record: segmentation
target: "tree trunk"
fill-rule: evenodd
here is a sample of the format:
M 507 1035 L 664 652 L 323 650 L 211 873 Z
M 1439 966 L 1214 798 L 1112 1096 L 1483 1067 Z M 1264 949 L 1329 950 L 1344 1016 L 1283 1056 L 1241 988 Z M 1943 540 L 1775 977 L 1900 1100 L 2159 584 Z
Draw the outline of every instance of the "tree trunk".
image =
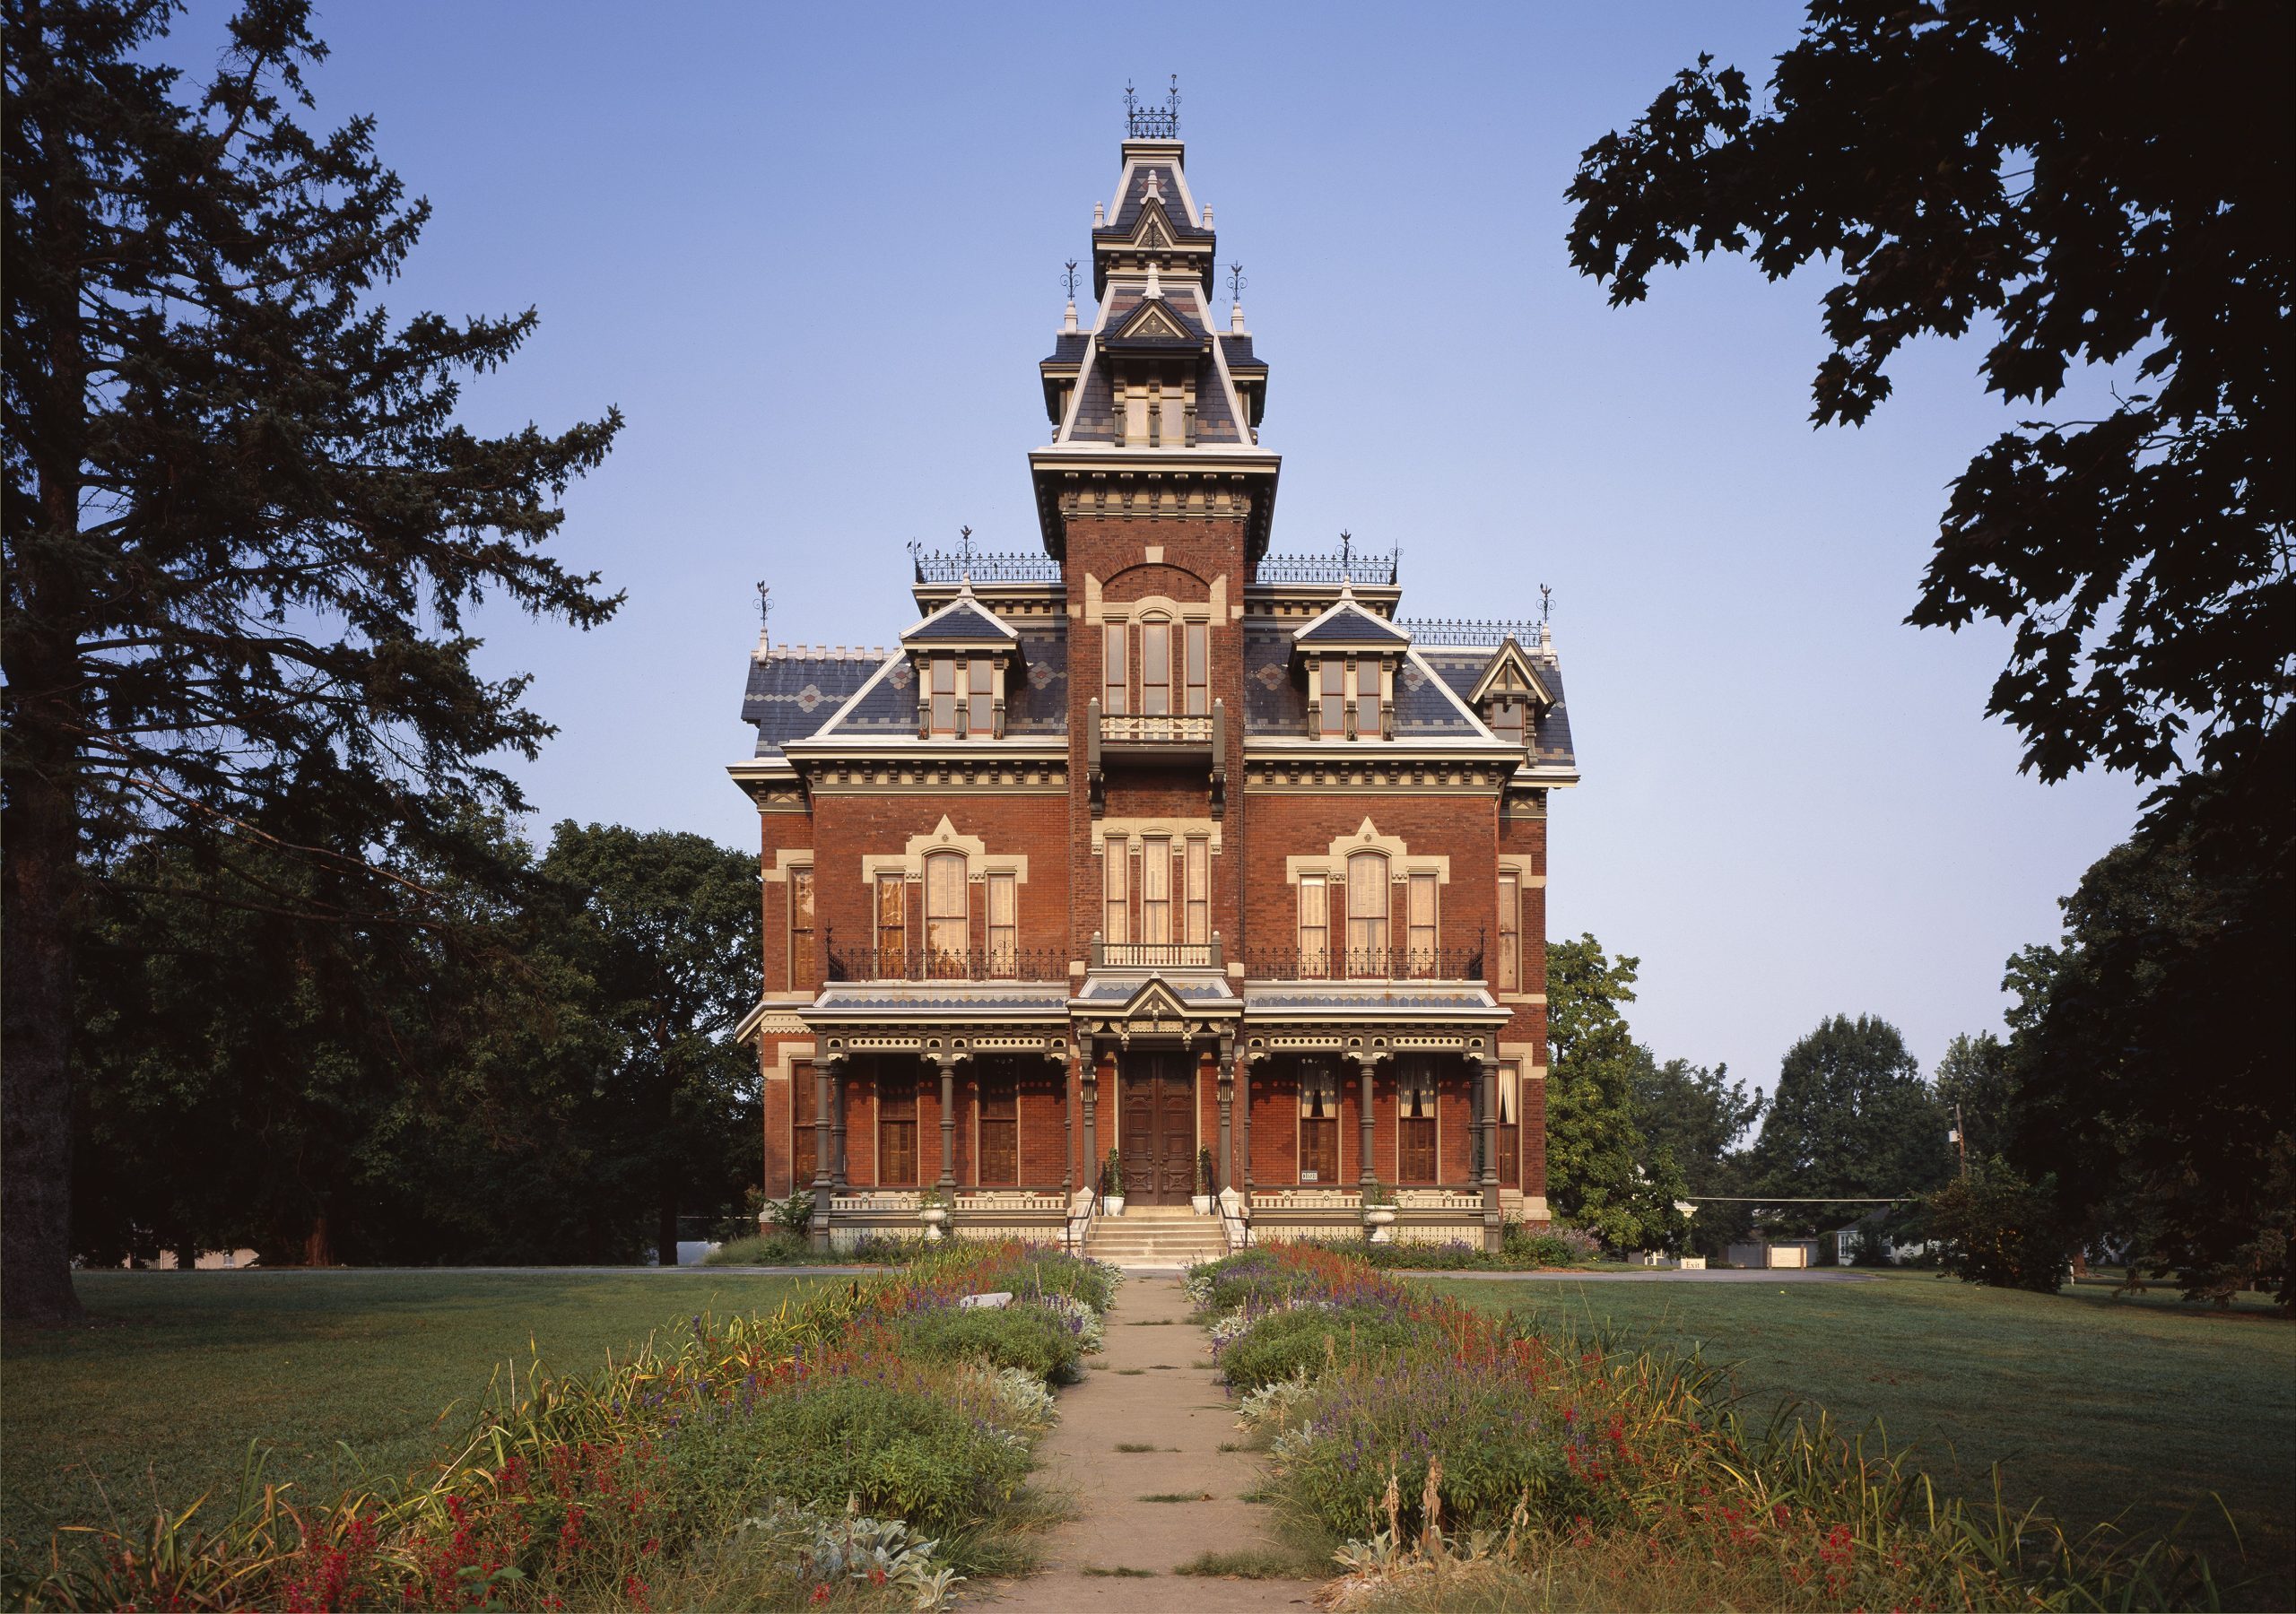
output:
M 333 1266 L 335 1262 L 328 1219 L 325 1211 L 316 1214 L 303 1245 L 303 1264 L 315 1267 Z
M 665 1170 L 659 1186 L 657 1238 L 659 1263 L 665 1268 L 674 1268 L 678 1263 L 678 1239 L 677 1219 L 678 1190 L 674 1167 Z
M 70 1322 L 83 1317 L 70 1271 L 70 1178 L 72 1143 L 70 1036 L 74 1017 L 77 850 L 70 769 L 38 754 L 21 725 L 13 736 L 4 821 L 5 864 L 0 867 L 0 934 L 5 937 L 6 967 L 0 976 L 0 1315 L 12 1321 Z

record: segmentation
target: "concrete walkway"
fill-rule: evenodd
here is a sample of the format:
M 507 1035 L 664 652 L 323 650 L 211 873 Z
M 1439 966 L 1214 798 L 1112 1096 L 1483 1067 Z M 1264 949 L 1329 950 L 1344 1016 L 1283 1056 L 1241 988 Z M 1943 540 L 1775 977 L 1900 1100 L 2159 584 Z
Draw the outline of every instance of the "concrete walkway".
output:
M 1038 1448 L 1037 1486 L 1070 1502 L 1077 1516 L 1046 1533 L 1039 1573 L 1026 1579 L 967 1587 L 966 1605 L 1012 1614 L 1053 1614 L 1081 1609 L 1134 1614 L 1223 1614 L 1309 1608 L 1317 1582 L 1254 1581 L 1175 1575 L 1172 1570 L 1206 1552 L 1267 1547 L 1268 1506 L 1239 1499 L 1263 1483 L 1258 1456 L 1218 1448 L 1240 1440 L 1232 1405 L 1208 1366 L 1208 1341 L 1189 1319 L 1186 1294 L 1172 1279 L 1133 1274 L 1120 1289 L 1108 1320 L 1106 1356 L 1094 1360 L 1082 1384 L 1060 1393 L 1060 1421 Z M 1187 1496 L 1187 1501 L 1146 1501 L 1152 1496 Z M 1119 1576 L 1105 1573 L 1120 1568 L 1146 1574 Z

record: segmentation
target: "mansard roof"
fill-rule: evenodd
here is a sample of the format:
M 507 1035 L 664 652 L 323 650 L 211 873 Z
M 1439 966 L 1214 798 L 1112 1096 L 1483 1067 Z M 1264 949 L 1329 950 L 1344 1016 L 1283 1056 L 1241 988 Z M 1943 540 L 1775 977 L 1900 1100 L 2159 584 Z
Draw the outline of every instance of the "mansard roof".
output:
M 1568 705 L 1559 664 L 1547 646 L 1541 654 L 1530 657 L 1550 699 L 1548 704 L 1533 704 L 1527 763 L 1535 771 L 1575 773 L 1577 768 Z M 1494 653 L 1483 647 L 1428 646 L 1418 655 L 1463 701 L 1468 699 L 1495 660 Z
M 757 755 L 778 752 L 787 741 L 807 738 L 817 733 L 885 662 L 884 651 L 791 646 L 772 647 L 751 661 L 741 717 L 758 727 Z
M 1066 733 L 1067 695 L 1066 619 L 1030 620 L 1013 630 L 1021 667 L 1018 676 L 1008 679 L 1005 692 L 1005 738 L 1057 739 Z M 874 674 L 855 687 L 839 708 L 826 715 L 807 737 L 862 740 L 914 738 L 918 722 L 915 670 L 906 655 L 897 655 L 869 670 Z
M 1246 738 L 1301 738 L 1309 733 L 1309 704 L 1304 669 L 1299 664 L 1293 630 L 1281 620 L 1248 616 L 1242 626 Z M 1395 741 L 1486 741 L 1494 738 L 1436 669 L 1427 664 L 1415 649 L 1406 649 L 1395 684 Z

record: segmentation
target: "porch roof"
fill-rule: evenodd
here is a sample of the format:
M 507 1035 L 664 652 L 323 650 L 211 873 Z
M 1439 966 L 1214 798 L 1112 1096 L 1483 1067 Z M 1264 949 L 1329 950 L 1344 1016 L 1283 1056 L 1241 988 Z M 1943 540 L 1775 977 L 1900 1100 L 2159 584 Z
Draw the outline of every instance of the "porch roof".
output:
M 809 1025 L 874 1023 L 933 1024 L 1029 1021 L 1065 1022 L 1069 1019 L 1067 983 L 1064 982 L 958 981 L 835 983 L 825 986 L 813 1002 L 796 1011 Z
M 1288 982 L 1245 986 L 1242 1012 L 1246 1022 L 1317 1022 L 1500 1025 L 1509 1020 L 1512 1011 L 1496 1002 L 1485 986 L 1476 983 L 1340 982 L 1318 983 Z

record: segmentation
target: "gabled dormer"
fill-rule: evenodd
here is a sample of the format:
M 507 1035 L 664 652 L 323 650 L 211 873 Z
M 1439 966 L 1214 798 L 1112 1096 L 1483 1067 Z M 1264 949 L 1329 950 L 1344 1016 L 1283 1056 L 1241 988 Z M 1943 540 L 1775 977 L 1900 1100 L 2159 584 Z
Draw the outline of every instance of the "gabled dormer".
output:
M 1022 657 L 1018 633 L 973 596 L 968 581 L 954 598 L 901 634 L 901 646 L 909 661 L 918 694 L 918 734 L 920 739 L 982 739 L 1004 737 L 1007 681 L 1020 674 Z
M 1412 641 L 1409 635 L 1386 618 L 1362 605 L 1344 585 L 1339 599 L 1292 633 L 1294 660 L 1304 664 L 1308 681 L 1309 734 L 1325 741 L 1393 739 L 1396 678 Z
M 1528 747 L 1538 711 L 1554 705 L 1553 697 L 1535 662 L 1511 635 L 1508 636 L 1469 691 L 1468 702 L 1498 736 L 1514 745 Z

